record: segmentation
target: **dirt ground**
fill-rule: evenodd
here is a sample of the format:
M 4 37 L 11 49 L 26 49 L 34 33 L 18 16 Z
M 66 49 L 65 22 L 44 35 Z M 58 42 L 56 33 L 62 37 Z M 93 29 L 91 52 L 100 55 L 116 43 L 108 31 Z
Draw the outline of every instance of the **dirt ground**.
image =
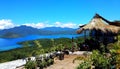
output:
M 54 62 L 55 60 L 54 64 L 46 68 L 43 69 L 75 69 L 79 64 L 78 60 L 77 62 L 76 60 L 73 64 L 73 59 L 77 57 L 77 56 L 81 56 L 79 55 L 65 55 L 64 58 L 64 60 L 60 60 L 56 58 L 55 58 Z

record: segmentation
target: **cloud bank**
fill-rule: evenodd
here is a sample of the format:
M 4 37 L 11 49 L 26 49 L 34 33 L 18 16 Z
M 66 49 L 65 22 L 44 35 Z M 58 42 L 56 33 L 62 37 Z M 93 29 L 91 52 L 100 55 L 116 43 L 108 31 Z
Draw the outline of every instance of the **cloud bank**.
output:
M 77 26 L 77 24 L 71 22 L 67 23 L 55 22 L 54 26 L 59 27 L 65 28 L 64 27 L 70 28 L 76 28 Z
M 57 21 L 57 22 L 50 24 L 45 22 L 31 23 L 27 23 L 21 24 L 23 25 L 30 26 L 34 28 L 39 28 L 37 29 L 48 27 L 59 27 L 66 28 L 64 27 L 69 28 L 78 28 L 79 25 L 71 22 L 64 23 Z M 13 20 L 7 19 L 4 19 L 0 20 L 0 29 L 7 29 L 12 28 L 16 26 L 20 26 L 20 25 L 16 25 L 11 21 Z
M 22 24 L 28 26 L 29 26 L 40 29 L 40 28 L 51 27 L 59 27 L 66 28 L 64 27 L 71 28 L 76 28 L 78 25 L 74 23 L 66 23 L 56 22 L 52 24 L 40 23 L 30 23 Z
M 12 22 L 12 20 L 8 19 L 3 19 L 1 20 L 0 21 L 0 29 L 4 29 L 13 28 L 15 26 Z

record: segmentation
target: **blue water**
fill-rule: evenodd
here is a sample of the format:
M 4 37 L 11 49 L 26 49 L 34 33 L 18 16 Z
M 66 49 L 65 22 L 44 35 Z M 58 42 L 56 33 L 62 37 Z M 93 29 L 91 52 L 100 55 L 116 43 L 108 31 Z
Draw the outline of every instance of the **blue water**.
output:
M 0 38 L 0 51 L 8 50 L 20 47 L 22 47 L 16 43 L 19 42 L 20 42 L 28 40 L 42 39 L 46 38 L 49 39 L 61 38 L 62 37 L 69 38 L 81 36 L 83 35 L 48 35 L 46 36 L 42 35 L 44 36 L 38 35 L 32 35 L 28 36 L 20 38 L 15 38 L 9 39 L 11 38 L 8 39 L 4 38 L 6 39 Z

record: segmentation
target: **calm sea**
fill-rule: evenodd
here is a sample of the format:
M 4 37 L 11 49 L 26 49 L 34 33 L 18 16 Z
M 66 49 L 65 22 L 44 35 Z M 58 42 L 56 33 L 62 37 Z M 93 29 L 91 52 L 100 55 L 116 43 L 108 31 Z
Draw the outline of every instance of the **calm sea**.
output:
M 20 42 L 28 40 L 42 39 L 46 38 L 51 39 L 52 39 L 65 37 L 66 38 L 70 38 L 75 37 L 82 36 L 84 35 L 49 35 L 45 36 L 37 35 L 32 35 L 28 36 L 20 38 L 16 38 L 6 39 L 7 38 L 3 39 L 5 38 L 0 38 L 0 51 L 8 50 L 20 47 L 22 47 L 16 43 L 19 42 Z

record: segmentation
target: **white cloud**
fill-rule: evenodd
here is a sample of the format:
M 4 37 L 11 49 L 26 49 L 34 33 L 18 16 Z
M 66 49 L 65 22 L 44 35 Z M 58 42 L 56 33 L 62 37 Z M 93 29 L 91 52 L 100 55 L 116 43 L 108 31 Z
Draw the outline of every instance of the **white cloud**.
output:
M 22 25 L 30 26 L 34 28 L 38 28 L 38 29 L 47 27 L 51 27 L 55 25 L 48 24 L 43 22 L 44 23 L 41 22 L 39 23 L 26 23 Z
M 79 26 L 77 24 L 73 23 L 66 23 L 56 22 L 52 24 L 42 23 L 43 22 L 39 23 L 30 23 L 22 24 L 28 26 L 29 26 L 40 29 L 40 28 L 51 27 L 59 27 L 66 28 L 64 27 L 71 28 L 77 28 Z
M 59 27 L 66 28 L 64 27 L 71 28 L 75 28 L 79 25 L 76 24 L 71 22 L 67 23 L 56 22 L 54 26 Z
M 52 24 L 49 24 L 49 22 L 40 22 L 36 23 L 29 23 L 21 24 L 23 25 L 30 26 L 34 28 L 39 28 L 37 29 L 48 27 L 59 27 L 66 28 L 64 27 L 71 28 L 78 28 L 80 25 L 70 22 L 64 23 L 60 22 L 56 22 Z M 16 26 L 20 26 L 20 25 L 16 25 L 12 23 L 12 20 L 8 19 L 4 19 L 0 20 L 0 29 L 7 29 L 12 28 Z
M 3 19 L 1 20 L 0 21 L 0 29 L 4 29 L 13 28 L 15 26 L 12 22 L 12 20 L 8 19 Z
M 45 26 L 45 24 L 43 23 L 27 23 L 22 25 L 30 26 L 34 28 L 39 28 L 37 29 L 41 28 L 44 28 Z

